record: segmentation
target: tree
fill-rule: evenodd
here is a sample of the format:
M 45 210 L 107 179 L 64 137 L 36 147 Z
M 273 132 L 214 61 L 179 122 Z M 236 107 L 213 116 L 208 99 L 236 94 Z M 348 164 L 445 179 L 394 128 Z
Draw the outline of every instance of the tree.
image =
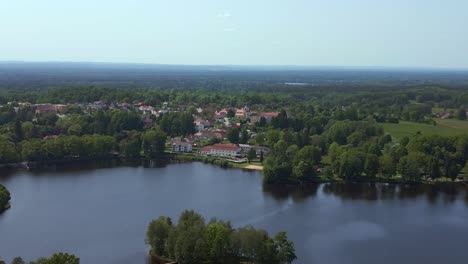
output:
M 166 256 L 168 255 L 166 251 L 169 234 L 173 228 L 171 219 L 167 217 L 161 216 L 158 219 L 151 221 L 147 229 L 146 238 L 145 242 L 150 245 L 151 248 L 156 255 L 162 256 Z
M 204 219 L 201 215 L 193 211 L 189 211 L 185 210 L 181 215 L 178 223 L 173 232 L 170 233 L 170 237 L 168 241 L 168 249 L 170 257 L 174 258 L 174 260 L 181 264 L 201 264 L 205 256 L 206 246 L 204 239 L 205 224 Z
M 69 135 L 74 135 L 78 136 L 82 134 L 82 129 L 81 125 L 77 124 L 74 124 L 70 126 L 67 131 Z
M 318 147 L 312 146 L 308 145 L 310 146 L 305 146 L 296 153 L 295 159 L 297 164 L 300 161 L 305 161 L 315 165 L 319 164 L 321 160 L 321 151 Z
M 9 202 L 11 198 L 10 193 L 6 187 L 1 184 L 0 185 L 0 213 L 9 208 Z
M 395 175 L 396 171 L 396 165 L 393 158 L 390 154 L 386 153 L 381 157 L 380 164 L 381 170 L 383 175 L 388 177 L 391 176 Z
M 12 260 L 11 264 L 26 264 L 26 262 L 20 257 L 16 257 Z
M 119 145 L 120 151 L 122 156 L 129 158 L 136 158 L 140 157 L 141 147 L 142 144 L 140 138 L 140 134 L 138 133 L 131 133 L 127 138 L 122 140 Z
M 260 162 L 263 163 L 264 158 L 264 154 L 263 150 L 261 150 L 260 155 Z
M 245 129 L 243 129 L 241 133 L 241 136 L 239 142 L 242 144 L 246 144 L 248 143 L 249 139 L 250 138 L 247 130 Z
M 263 145 L 266 139 L 265 138 L 265 134 L 263 133 L 258 133 L 257 135 L 256 133 L 255 140 L 256 144 L 261 145 Z
M 22 129 L 22 125 L 19 119 L 16 119 L 14 125 L 14 129 L 16 138 L 16 142 L 19 142 L 23 140 L 24 136 L 23 130 Z
M 158 129 L 156 130 L 150 130 L 142 134 L 142 146 L 144 154 L 149 158 L 154 158 L 159 157 L 164 153 L 166 138 L 167 138 L 165 133 Z
M 295 254 L 294 243 L 288 239 L 286 232 L 283 231 L 278 233 L 277 234 L 274 238 L 274 242 L 277 249 L 277 255 L 278 263 L 283 264 L 288 264 L 293 262 L 297 257 Z
M 28 161 L 36 161 L 41 160 L 47 158 L 43 155 L 42 148 L 42 144 L 40 140 L 36 139 L 32 139 L 30 140 L 25 141 L 27 140 L 21 142 L 21 156 L 23 160 Z
M 224 263 L 228 262 L 227 259 L 228 256 L 232 255 L 231 248 L 231 235 L 233 230 L 229 222 L 219 221 L 214 219 L 206 226 L 205 233 L 205 237 L 206 245 L 208 250 L 207 257 L 210 263 Z
M 314 168 L 314 166 L 308 161 L 304 161 L 300 160 L 298 164 L 294 165 L 293 169 L 292 170 L 292 176 L 301 181 L 302 182 L 311 180 L 316 174 Z
M 240 139 L 239 136 L 239 129 L 237 128 L 232 128 L 227 131 L 226 136 L 229 141 L 234 144 L 238 144 Z
M 339 173 L 338 173 L 342 178 L 349 179 L 356 178 L 360 177 L 363 170 L 364 169 L 363 162 L 360 158 L 357 152 L 353 152 L 345 151 L 340 157 L 340 162 Z
M 13 163 L 19 161 L 19 155 L 14 143 L 10 140 L 4 137 L 0 137 L 0 164 L 5 163 Z
M 375 177 L 378 171 L 379 167 L 379 159 L 377 155 L 373 154 L 367 154 L 364 167 L 364 170 L 367 176 L 371 177 Z
M 256 158 L 256 152 L 255 148 L 251 148 L 248 152 L 247 154 L 247 158 L 249 163 Z
M 251 263 L 255 263 L 253 262 L 260 257 L 258 253 L 259 253 L 263 246 L 265 241 L 268 237 L 267 231 L 261 230 L 257 230 L 251 226 L 247 226 L 242 228 L 237 229 L 232 235 L 233 249 L 236 255 L 243 256 Z
M 457 112 L 457 119 L 462 120 L 467 120 L 467 116 L 466 111 L 464 108 L 460 108 Z
M 227 113 L 227 117 L 229 118 L 233 118 L 235 115 L 235 111 L 232 109 L 228 109 Z
M 419 181 L 421 177 L 421 175 L 419 167 L 419 162 L 417 157 L 415 153 L 410 153 L 410 154 L 401 158 L 398 164 L 398 170 L 401 174 L 404 180 L 412 182 Z
M 51 256 L 52 257 L 46 258 L 41 258 L 34 262 L 31 262 L 31 264 L 78 264 L 80 263 L 80 259 L 74 255 L 66 253 L 56 253 Z

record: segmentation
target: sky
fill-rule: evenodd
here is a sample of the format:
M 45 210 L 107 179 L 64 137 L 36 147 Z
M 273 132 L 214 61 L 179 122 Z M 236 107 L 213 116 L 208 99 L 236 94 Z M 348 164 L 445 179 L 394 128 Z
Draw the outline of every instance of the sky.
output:
M 195 0 L 81 0 L 77 1 L 55 0 L 0 0 L 0 61 L 68 61 L 214 65 L 299 65 L 322 66 L 468 68 L 468 0 L 462 0 Z

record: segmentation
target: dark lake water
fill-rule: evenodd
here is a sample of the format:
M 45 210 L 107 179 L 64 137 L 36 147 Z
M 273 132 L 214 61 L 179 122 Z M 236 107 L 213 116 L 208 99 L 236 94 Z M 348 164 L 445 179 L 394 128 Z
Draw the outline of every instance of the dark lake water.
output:
M 324 184 L 289 190 L 280 188 L 264 189 L 261 183 L 261 173 L 232 169 L 228 170 L 200 163 L 185 163 L 156 168 L 137 166 L 113 166 L 77 165 L 39 171 L 19 171 L 0 174 L 0 180 L 12 193 L 12 208 L 0 216 L 0 255 L 9 263 L 14 256 L 20 255 L 29 260 L 59 251 L 65 251 L 78 255 L 84 263 L 145 263 L 148 248 L 144 243 L 146 228 L 150 220 L 161 215 L 177 218 L 183 209 L 195 209 L 207 218 L 215 217 L 230 220 L 235 227 L 249 224 L 275 233 L 284 229 L 295 243 L 298 257 L 297 263 L 345 263 L 349 264 L 378 263 L 382 264 L 445 263 L 468 263 L 468 205 L 467 186 L 403 186 L 379 184 Z

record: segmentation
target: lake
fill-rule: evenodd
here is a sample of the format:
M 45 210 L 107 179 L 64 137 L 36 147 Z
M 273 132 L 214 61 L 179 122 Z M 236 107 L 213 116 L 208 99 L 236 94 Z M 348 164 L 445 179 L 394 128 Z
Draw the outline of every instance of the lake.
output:
M 0 216 L 0 256 L 9 263 L 17 255 L 29 260 L 63 250 L 78 255 L 84 263 L 146 263 L 148 247 L 144 243 L 146 228 L 151 219 L 164 214 L 176 219 L 183 209 L 194 209 L 204 215 L 207 220 L 212 217 L 229 220 L 236 226 L 251 225 L 268 230 L 272 234 L 284 229 L 295 243 L 298 259 L 295 263 L 308 264 L 349 263 L 411 264 L 416 263 L 465 263 L 468 258 L 466 247 L 468 235 L 468 195 L 466 186 L 405 186 L 382 184 L 323 184 L 299 188 L 262 188 L 261 172 L 252 172 L 235 169 L 225 169 L 201 163 L 173 164 L 161 167 L 151 165 L 130 164 L 116 164 L 111 162 L 103 164 L 84 164 L 66 165 L 33 171 L 13 171 L 0 173 L 0 180 L 12 193 L 12 207 Z

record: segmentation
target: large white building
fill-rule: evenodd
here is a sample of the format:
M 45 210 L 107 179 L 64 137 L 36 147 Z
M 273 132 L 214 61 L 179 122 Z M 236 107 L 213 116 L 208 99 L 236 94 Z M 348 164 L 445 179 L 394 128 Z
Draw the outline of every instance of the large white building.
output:
M 171 141 L 171 146 L 172 152 L 192 152 L 192 144 L 188 142 L 186 142 L 179 140 L 176 139 L 176 140 Z
M 241 151 L 241 149 L 238 145 L 234 144 L 222 144 L 218 143 L 220 144 L 216 144 L 209 146 L 203 147 L 200 151 L 202 155 L 218 156 L 227 157 L 235 157 L 239 155 Z

